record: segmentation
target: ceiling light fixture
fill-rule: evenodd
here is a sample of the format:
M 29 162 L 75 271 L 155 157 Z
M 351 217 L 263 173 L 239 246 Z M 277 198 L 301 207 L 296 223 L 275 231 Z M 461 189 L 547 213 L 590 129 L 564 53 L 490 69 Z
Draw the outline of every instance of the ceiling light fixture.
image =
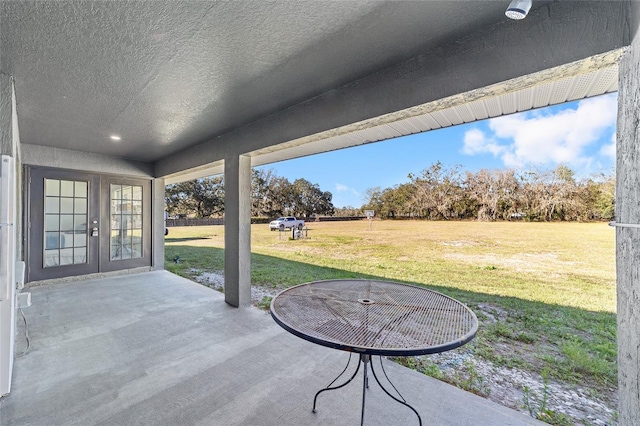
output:
M 110 138 L 111 139 L 114 141 L 120 141 L 121 139 L 121 137 L 116 135 L 111 135 Z
M 527 15 L 532 5 L 532 0 L 512 0 L 505 12 L 506 16 L 511 19 L 518 20 L 524 19 Z

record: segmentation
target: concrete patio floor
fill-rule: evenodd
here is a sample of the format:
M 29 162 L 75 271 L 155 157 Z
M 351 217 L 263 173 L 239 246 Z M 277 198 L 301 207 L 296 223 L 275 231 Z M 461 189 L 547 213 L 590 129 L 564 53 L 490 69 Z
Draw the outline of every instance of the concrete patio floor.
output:
M 0 400 L 0 425 L 358 425 L 360 420 L 362 381 L 361 374 L 345 388 L 321 394 L 318 400 L 318 413 L 310 412 L 315 392 L 325 386 L 344 368 L 348 355 L 343 352 L 318 346 L 291 335 L 278 326 L 266 312 L 253 308 L 235 309 L 226 304 L 221 293 L 164 271 L 30 287 L 33 305 L 25 309 L 32 346 L 26 355 L 15 360 L 12 393 Z M 524 425 L 543 424 L 527 416 L 385 360 L 387 373 L 396 386 L 421 415 L 425 425 Z M 391 400 L 371 379 L 366 408 L 365 425 L 418 425 L 417 418 L 409 409 Z M 18 354 L 25 343 L 19 341 Z

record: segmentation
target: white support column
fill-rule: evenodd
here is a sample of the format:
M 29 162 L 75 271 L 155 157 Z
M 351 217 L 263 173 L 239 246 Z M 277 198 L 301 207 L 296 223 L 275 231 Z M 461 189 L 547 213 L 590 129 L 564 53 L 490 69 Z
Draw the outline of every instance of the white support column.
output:
M 229 304 L 236 307 L 248 306 L 251 301 L 251 278 L 250 274 L 251 234 L 251 158 L 247 156 L 241 156 L 234 155 L 225 159 L 224 174 L 225 200 L 225 264 L 224 268 L 225 280 L 225 301 Z
M 640 228 L 631 226 L 619 226 L 616 231 L 617 312 L 618 369 L 619 425 L 624 426 L 637 425 L 640 418 Z M 619 90 L 618 101 L 616 195 L 616 223 L 624 225 L 640 225 L 640 128 L 638 124 L 640 117 L 640 36 L 636 30 L 635 39 L 619 64 Z
M 164 269 L 164 247 L 165 225 L 165 202 L 164 198 L 165 194 L 165 182 L 163 178 L 157 178 L 152 180 L 152 252 L 152 268 L 155 270 L 160 270 Z

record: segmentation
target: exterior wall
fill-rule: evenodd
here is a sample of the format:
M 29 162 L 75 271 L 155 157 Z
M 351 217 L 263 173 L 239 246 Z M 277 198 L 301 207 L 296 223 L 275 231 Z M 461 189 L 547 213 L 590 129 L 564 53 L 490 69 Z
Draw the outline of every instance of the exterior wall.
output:
M 617 311 L 618 366 L 619 422 L 621 426 L 637 425 L 640 418 L 640 228 L 623 226 L 627 224 L 634 225 L 640 224 L 640 128 L 638 124 L 640 116 L 640 36 L 637 31 L 639 27 L 640 5 L 636 4 L 630 18 L 631 31 L 635 36 L 630 48 L 622 59 L 620 65 L 617 136 L 617 158 L 616 221 L 619 225 L 616 232 Z
M 9 248 L 0 253 L 6 265 L 5 272 L 1 278 L 4 282 L 0 282 L 0 286 L 9 286 L 8 297 L 0 299 L 0 397 L 10 392 L 14 353 L 14 346 L 16 317 L 15 300 L 16 284 L 15 269 L 16 261 L 21 259 L 21 232 L 20 219 L 21 205 L 20 188 L 21 184 L 20 145 L 15 95 L 13 83 L 10 77 L 0 73 L 0 153 L 13 158 L 15 170 L 15 183 L 13 198 L 14 210 L 9 212 L 14 216 L 6 220 L 14 225 L 4 225 L 2 232 L 4 241 L 9 241 Z
M 12 124 L 12 97 L 11 78 L 5 74 L 0 73 L 0 154 L 5 155 L 11 155 L 13 151 Z
M 76 170 L 98 174 L 105 174 L 131 177 L 152 178 L 154 173 L 153 164 L 95 154 L 28 144 L 22 144 L 23 160 L 24 165 Z M 164 179 L 152 179 L 152 200 L 151 204 L 152 212 L 152 269 L 164 269 Z
M 16 173 L 16 201 L 15 199 L 17 221 L 18 223 L 15 228 L 16 236 L 16 248 L 17 260 L 24 260 L 23 247 L 24 229 L 21 225 L 23 214 L 23 207 L 24 197 L 21 197 L 23 185 L 23 173 L 21 147 L 17 111 L 17 103 L 15 93 L 15 89 L 12 84 L 12 127 L 13 151 L 12 155 L 15 159 Z
M 153 164 L 102 155 L 29 144 L 22 144 L 23 163 L 27 165 L 84 171 L 88 172 L 110 174 L 135 177 L 152 177 L 154 174 Z
M 17 195 L 15 202 L 18 219 L 22 218 L 22 209 L 23 199 L 20 195 L 22 186 L 22 160 L 18 121 L 15 94 L 12 79 L 5 74 L 0 73 L 0 154 L 4 155 L 8 155 L 14 158 L 16 170 L 16 191 Z M 23 231 L 21 226 L 15 226 L 16 238 L 16 252 L 18 256 L 17 260 L 22 260 Z

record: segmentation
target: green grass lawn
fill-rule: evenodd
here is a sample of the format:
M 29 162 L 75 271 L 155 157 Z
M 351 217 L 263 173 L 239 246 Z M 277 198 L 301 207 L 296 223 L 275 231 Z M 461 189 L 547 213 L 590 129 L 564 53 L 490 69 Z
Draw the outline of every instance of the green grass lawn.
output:
M 269 231 L 267 225 L 252 225 L 252 284 L 283 288 L 309 281 L 337 278 L 380 278 L 422 285 L 457 298 L 475 311 L 482 324 L 472 347 L 476 354 L 498 365 L 511 366 L 546 375 L 554 379 L 588 386 L 596 392 L 614 392 L 617 380 L 616 350 L 614 229 L 602 223 L 577 223 L 374 221 L 370 231 L 368 221 L 309 223 L 309 239 L 289 240 L 287 234 Z M 199 271 L 219 271 L 223 269 L 224 228 L 220 226 L 171 228 L 166 241 L 167 269 L 190 278 Z M 178 255 L 181 263 L 171 262 Z
M 309 239 L 291 241 L 278 233 L 269 231 L 267 225 L 252 225 L 252 282 L 256 284 L 286 286 L 317 279 L 362 276 L 372 276 L 488 295 L 503 296 L 594 311 L 615 312 L 615 270 L 614 229 L 604 224 L 561 223 L 384 221 L 375 221 L 370 231 L 367 222 L 322 222 L 309 224 Z M 177 255 L 195 267 L 222 270 L 223 256 L 212 252 L 202 258 L 204 248 L 224 248 L 224 228 L 220 226 L 171 228 L 167 239 L 167 258 L 172 259 Z

